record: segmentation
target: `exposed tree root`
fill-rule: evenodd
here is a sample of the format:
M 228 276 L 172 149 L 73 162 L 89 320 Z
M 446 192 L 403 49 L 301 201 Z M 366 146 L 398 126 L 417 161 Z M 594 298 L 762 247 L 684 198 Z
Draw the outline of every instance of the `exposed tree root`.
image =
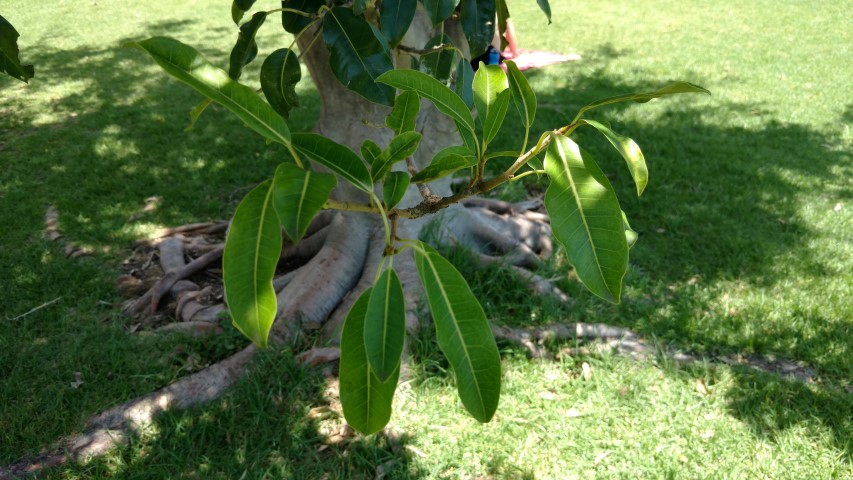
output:
M 188 224 L 176 227 L 159 230 L 152 235 L 152 239 L 155 240 L 173 236 L 178 234 L 197 235 L 211 235 L 224 233 L 227 229 L 230 222 L 222 220 L 220 221 L 208 222 Z
M 242 376 L 249 361 L 256 352 L 255 346 L 250 346 L 236 354 L 157 391 L 130 401 L 101 413 L 89 420 L 84 433 L 70 437 L 59 442 L 52 451 L 33 459 L 24 460 L 0 469 L 0 480 L 14 479 L 24 475 L 40 473 L 43 469 L 61 465 L 69 461 L 84 462 L 93 457 L 101 455 L 118 445 L 126 444 L 133 433 L 151 424 L 154 416 L 164 411 L 175 409 L 180 410 L 207 403 L 219 397 Z
M 81 246 L 65 238 L 59 227 L 59 214 L 57 209 L 51 204 L 47 209 L 45 215 L 45 234 L 49 240 L 62 243 L 64 254 L 66 258 L 74 258 L 91 255 L 92 251 L 90 248 Z
M 125 309 L 125 313 L 130 314 L 141 313 L 147 306 L 151 315 L 155 312 L 161 299 L 167 294 L 178 281 L 186 278 L 200 271 L 221 258 L 225 245 L 221 245 L 216 248 L 187 264 L 181 267 L 169 271 L 147 292 L 139 299 L 131 304 Z
M 564 354 L 575 355 L 586 352 L 611 352 L 641 360 L 663 355 L 672 361 L 681 364 L 701 363 L 709 360 L 732 366 L 744 366 L 762 372 L 777 375 L 805 383 L 813 382 L 817 372 L 801 363 L 758 356 L 722 356 L 706 357 L 682 352 L 669 348 L 649 344 L 633 331 L 621 327 L 604 324 L 573 323 L 552 325 L 541 327 L 513 328 L 502 326 L 492 326 L 492 331 L 496 339 L 512 342 L 527 349 L 532 358 L 540 359 L 554 356 L 544 347 L 547 342 L 576 339 L 602 340 L 592 348 L 572 348 L 564 349 L 556 355 Z
M 501 264 L 511 269 L 518 277 L 526 282 L 528 289 L 533 293 L 539 295 L 550 295 L 564 302 L 570 301 L 570 297 L 548 280 L 526 269 L 513 265 L 507 265 L 505 259 L 501 257 L 496 257 L 483 254 L 477 254 L 481 264 L 485 265 L 496 264 Z

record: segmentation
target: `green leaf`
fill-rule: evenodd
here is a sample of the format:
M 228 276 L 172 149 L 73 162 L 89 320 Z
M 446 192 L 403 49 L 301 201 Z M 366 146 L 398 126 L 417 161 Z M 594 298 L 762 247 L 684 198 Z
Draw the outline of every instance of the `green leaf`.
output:
M 396 97 L 393 110 L 386 118 L 386 125 L 390 128 L 397 134 L 414 130 L 416 126 L 416 121 L 420 106 L 420 100 L 418 94 L 412 91 L 405 91 Z
M 508 81 L 506 75 L 498 65 L 485 65 L 481 63 L 480 67 L 474 75 L 472 87 L 473 88 L 474 104 L 477 110 L 481 123 L 487 116 L 490 109 L 495 102 L 499 93 L 503 92 L 509 88 Z
M 388 146 L 376 160 L 372 163 L 371 170 L 371 174 L 374 181 L 378 181 L 390 170 L 394 163 L 405 159 L 413 155 L 419 146 L 422 136 L 419 132 L 410 131 L 404 132 L 396 136 L 390 141 Z
M 337 183 L 337 179 L 334 175 L 303 169 L 289 163 L 281 163 L 276 171 L 273 186 L 273 203 L 281 223 L 291 240 L 295 243 L 301 240 L 316 214 L 321 210 Z
M 380 7 L 380 24 L 381 30 L 387 41 L 391 47 L 396 47 L 408 30 L 414 18 L 417 4 L 416 0 L 382 0 Z
M 310 133 L 293 133 L 293 147 L 300 153 L 323 165 L 344 178 L 363 191 L 370 193 L 372 189 L 372 183 L 370 174 L 360 158 L 349 148 L 321 135 Z
M 464 33 L 469 45 L 470 55 L 472 59 L 484 53 L 493 40 L 495 30 L 496 6 L 495 0 L 461 0 L 460 5 L 460 21 Z
M 201 54 L 191 47 L 171 38 L 161 37 L 155 37 L 145 40 L 126 44 L 127 47 L 137 48 L 146 52 L 168 73 L 229 110 L 236 115 L 250 128 L 270 141 L 278 142 L 289 146 L 291 137 L 289 129 L 283 118 L 274 111 L 270 105 L 257 95 L 254 90 L 234 81 L 223 71 L 212 66 Z
M 632 229 L 629 223 L 626 215 L 624 211 L 622 211 L 622 215 L 623 223 L 625 231 L 626 240 L 629 250 L 635 245 L 638 238 L 637 232 Z
M 280 226 L 272 201 L 273 192 L 272 181 L 267 180 L 247 194 L 236 209 L 226 239 L 222 265 L 226 301 L 235 327 L 261 348 L 266 348 L 269 331 L 275 318 L 277 307 L 276 296 L 272 282 L 281 251 L 282 242 Z
M 382 154 L 382 149 L 376 143 L 369 139 L 365 139 L 360 148 L 361 153 L 363 158 L 369 165 L 373 165 L 376 161 Z
M 207 108 L 213 101 L 209 98 L 205 98 L 190 111 L 190 122 L 188 126 L 183 131 L 191 131 L 194 127 L 200 117 Z
M 260 76 L 261 87 L 268 102 L 278 113 L 287 118 L 291 109 L 299 106 L 299 102 L 295 87 L 301 79 L 301 70 L 297 54 L 287 47 L 275 51 L 266 58 L 261 67 Z
M 442 22 L 449 18 L 458 4 L 460 0 L 423 0 L 423 6 L 433 26 L 437 26 Z
M 505 0 L 496 0 L 496 14 L 498 23 L 497 27 L 497 31 L 503 33 L 507 31 L 507 21 L 510 16 Z M 500 42 L 500 50 L 502 51 L 506 49 L 508 42 L 504 35 L 498 35 Z
M 453 66 L 453 61 L 455 56 L 455 52 L 451 38 L 447 35 L 436 35 L 428 41 L 424 47 L 425 51 L 445 44 L 445 47 L 438 50 L 427 53 L 421 56 L 421 63 L 428 73 L 441 82 L 446 84 L 450 77 Z
M 383 182 L 383 199 L 385 203 L 386 209 L 394 208 L 403 198 L 410 183 L 410 178 L 408 174 L 404 172 L 394 171 L 387 174 Z
M 256 0 L 234 0 L 232 4 L 231 12 L 232 18 L 235 24 L 239 24 L 239 23 L 243 16 L 247 11 L 251 9 Z
M 308 17 L 291 12 L 282 12 L 282 25 L 285 30 L 292 34 L 297 34 L 311 23 L 312 19 Z M 303 12 L 310 14 L 316 14 L 321 6 L 325 5 L 325 0 L 282 0 L 281 4 L 282 8 L 286 8 Z
M 453 266 L 437 252 L 426 244 L 420 243 L 420 247 L 414 250 L 415 262 L 420 279 L 423 285 L 436 329 L 439 346 L 448 360 L 455 374 L 459 396 L 467 411 L 479 422 L 488 422 L 492 417 L 499 402 L 501 379 L 501 362 L 495 341 L 482 308 L 462 276 Z
M 330 53 L 329 64 L 336 77 L 349 89 L 376 103 L 392 106 L 395 94 L 393 89 L 377 83 L 377 79 L 382 73 L 393 70 L 393 64 L 389 53 L 377 37 L 371 25 L 361 17 L 356 17 L 349 8 L 335 7 L 328 11 L 324 18 L 323 37 Z
M 504 121 L 510 100 L 511 95 L 510 91 L 504 91 L 499 93 L 495 101 L 491 106 L 485 119 L 483 127 L 483 139 L 486 144 L 490 143 L 495 137 L 499 131 Z
M 497 133 L 504 119 L 510 98 L 510 94 L 502 95 L 509 87 L 507 77 L 499 65 L 485 65 L 481 64 L 474 76 L 473 83 L 474 104 L 477 110 L 478 119 L 483 127 L 484 142 L 487 146 Z
M 370 368 L 365 348 L 364 335 L 365 318 L 372 289 L 367 289 L 353 305 L 345 321 L 341 335 L 341 353 L 339 374 L 340 390 L 340 398 L 345 419 L 353 428 L 366 435 L 378 432 L 387 424 L 391 416 L 393 399 L 399 377 L 399 369 L 384 383 L 379 380 Z
M 229 76 L 236 81 L 240 78 L 244 66 L 251 62 L 257 56 L 258 48 L 255 38 L 258 30 L 266 20 L 267 12 L 258 12 L 253 15 L 251 19 L 240 27 L 237 41 L 230 54 L 229 69 Z
M 548 23 L 550 26 L 551 22 L 551 9 L 548 0 L 537 0 L 537 4 L 538 4 L 540 8 L 546 16 L 548 20 Z
M 631 94 L 627 95 L 610 97 L 591 103 L 581 108 L 572 123 L 576 123 L 582 116 L 586 112 L 592 109 L 606 105 L 628 101 L 640 103 L 644 103 L 656 98 L 668 95 L 683 93 L 704 93 L 710 95 L 710 92 L 704 88 L 687 82 L 673 82 L 653 92 Z
M 468 59 L 462 58 L 457 65 L 456 70 L 456 92 L 462 99 L 470 112 L 474 105 L 473 94 L 473 78 L 475 73 Z
M 521 118 L 523 126 L 529 129 L 532 125 L 535 117 L 537 104 L 535 95 L 526 78 L 520 71 L 514 62 L 506 60 L 505 64 L 507 68 L 509 87 L 512 94 L 512 98 Z
M 429 100 L 435 105 L 437 109 L 457 122 L 461 125 L 460 129 L 464 129 L 474 134 L 474 120 L 470 111 L 460 97 L 439 81 L 424 73 L 411 70 L 394 70 L 385 73 L 377 78 L 377 81 L 405 91 L 414 91 L 420 96 Z
M 34 67 L 31 65 L 24 65 L 20 63 L 17 41 L 19 34 L 13 26 L 4 18 L 0 15 L 0 71 L 26 83 L 34 76 Z
M 425 183 L 443 177 L 463 168 L 471 167 L 477 165 L 477 158 L 467 147 L 461 146 L 452 146 L 441 150 L 435 155 L 430 164 L 412 177 L 411 181 L 415 183 Z
M 353 0 L 352 8 L 354 15 L 358 16 L 362 15 L 367 6 L 368 0 Z
M 365 317 L 364 332 L 364 340 L 367 357 L 371 369 L 379 380 L 384 382 L 399 370 L 405 337 L 405 308 L 403 288 L 394 270 L 389 268 L 382 273 L 372 289 Z
M 614 132 L 607 126 L 602 123 L 584 118 L 580 123 L 585 123 L 597 129 L 613 146 L 625 160 L 636 186 L 638 197 L 642 194 L 648 182 L 648 171 L 644 156 L 638 145 L 630 138 L 618 134 Z
M 507 21 L 510 16 L 505 0 L 496 0 L 496 15 L 498 24 L 497 27 L 497 32 L 503 33 L 507 31 Z M 505 50 L 508 44 L 508 42 L 503 34 L 498 35 L 500 42 L 500 51 Z
M 561 135 L 555 135 L 547 149 L 544 167 L 551 180 L 544 199 L 545 206 L 550 216 L 553 235 L 566 248 L 570 262 L 574 265 L 577 275 L 592 293 L 609 301 L 619 303 L 623 276 L 627 270 L 628 250 L 620 207 L 614 190 L 595 162 L 570 139 Z

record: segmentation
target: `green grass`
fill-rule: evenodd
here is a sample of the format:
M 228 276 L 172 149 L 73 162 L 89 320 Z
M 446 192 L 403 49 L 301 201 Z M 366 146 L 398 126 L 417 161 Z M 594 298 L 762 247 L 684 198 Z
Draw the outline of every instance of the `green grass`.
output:
M 373 478 L 380 465 L 389 478 L 591 478 L 853 478 L 853 179 L 853 104 L 850 97 L 852 30 L 844 27 L 850 1 L 815 6 L 804 2 L 719 2 L 707 5 L 661 0 L 638 2 L 553 1 L 554 23 L 547 28 L 534 2 L 510 6 L 523 48 L 580 53 L 582 61 L 527 72 L 540 104 L 535 127 L 546 130 L 568 120 L 581 105 L 605 96 L 657 87 L 670 80 L 687 80 L 708 88 L 713 94 L 614 107 L 594 115 L 640 143 L 650 164 L 650 187 L 638 200 L 622 162 L 594 132 L 581 129 L 575 137 L 602 162 L 640 239 L 633 251 L 622 305 L 604 304 L 571 280 L 558 282 L 574 299 L 568 306 L 530 297 L 513 276 L 499 269 L 479 270 L 465 254 L 453 255 L 492 319 L 511 325 L 573 321 L 605 322 L 628 326 L 659 345 L 707 355 L 760 355 L 802 362 L 818 372 L 816 382 L 806 385 L 748 369 L 713 363 L 680 367 L 662 357 L 644 362 L 593 354 L 536 364 L 503 344 L 505 384 L 496 420 L 482 427 L 462 413 L 447 367 L 428 333 L 417 340 L 411 379 L 400 388 L 391 425 L 404 434 L 399 453 L 378 437 L 322 448 L 324 436 L 340 419 L 309 419 L 307 411 L 326 402 L 321 374 L 296 367 L 286 356 L 264 355 L 251 375 L 223 401 L 196 411 L 164 415 L 131 446 L 86 466 L 69 466 L 50 473 L 53 478 L 322 478 Z M 193 132 L 183 133 L 188 111 L 201 98 L 165 76 L 139 52 L 118 48 L 122 42 L 165 33 L 198 46 L 214 61 L 224 66 L 234 35 L 227 2 L 92 2 L 11 0 L 2 13 L 21 32 L 22 59 L 37 66 L 31 85 L 0 77 L 0 286 L 4 292 L 0 324 L 0 465 L 37 452 L 61 436 L 78 432 L 90 414 L 159 387 L 243 344 L 235 332 L 209 341 L 127 334 L 114 281 L 133 240 L 158 227 L 226 217 L 249 187 L 272 173 L 283 149 L 270 147 L 221 108 L 206 112 Z M 66 261 L 60 247 L 42 238 L 44 212 L 55 204 L 66 236 L 96 251 L 94 257 Z M 317 98 L 307 83 L 299 89 L 306 107 L 290 122 L 295 130 L 308 130 L 317 110 Z M 159 209 L 131 221 L 149 196 L 163 197 Z M 565 261 L 559 253 L 541 274 L 565 277 Z M 270 49 L 278 33 L 272 23 L 262 30 L 261 47 Z M 579 378 L 583 360 L 594 367 L 591 381 Z M 14 318 L 58 297 L 58 301 L 23 318 Z M 698 378 L 709 386 L 710 396 L 695 391 Z M 525 191 L 515 186 L 502 194 L 519 198 Z M 258 65 L 253 63 L 244 78 L 254 78 Z M 77 371 L 85 383 L 73 389 Z

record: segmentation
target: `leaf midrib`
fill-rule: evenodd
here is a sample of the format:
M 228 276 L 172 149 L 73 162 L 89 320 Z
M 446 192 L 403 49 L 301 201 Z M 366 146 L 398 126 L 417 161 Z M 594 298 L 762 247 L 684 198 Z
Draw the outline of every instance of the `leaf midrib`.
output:
M 458 322 L 452 308 L 448 297 L 443 285 L 438 279 L 437 271 L 430 257 L 429 253 L 422 254 L 427 262 L 428 262 L 436 280 L 436 283 L 447 305 L 447 309 L 453 321 L 455 331 L 465 354 L 465 359 L 472 374 L 472 377 L 475 384 L 477 394 L 484 416 L 487 411 L 483 399 L 476 372 L 470 359 L 470 354 L 458 326 Z M 457 377 L 457 382 L 459 381 Z
M 283 138 L 273 127 L 247 109 L 243 107 L 229 96 L 217 88 L 208 86 L 193 76 L 193 72 L 195 72 L 199 69 L 195 68 L 189 70 L 172 62 L 172 48 L 170 45 L 169 50 L 169 56 L 168 60 L 163 60 L 165 58 L 161 55 L 156 55 L 162 60 L 174 68 L 179 71 L 185 72 L 193 82 L 205 88 L 208 88 L 218 93 L 226 99 L 229 103 L 243 111 L 256 120 L 270 131 L 274 136 L 278 137 L 280 142 L 285 146 L 291 144 Z M 229 84 L 233 84 L 242 85 L 229 78 Z M 209 68 L 217 69 L 208 63 Z M 149 50 L 145 49 L 148 53 L 153 55 Z
M 581 220 L 587 235 L 587 239 L 591 248 L 597 270 L 604 283 L 605 288 L 610 291 L 600 264 L 596 249 L 597 248 L 593 240 L 589 225 L 586 220 L 585 212 L 582 204 L 581 199 L 571 172 L 562 144 L 559 141 L 554 143 L 560 154 L 559 157 L 566 173 L 566 177 L 570 185 Z

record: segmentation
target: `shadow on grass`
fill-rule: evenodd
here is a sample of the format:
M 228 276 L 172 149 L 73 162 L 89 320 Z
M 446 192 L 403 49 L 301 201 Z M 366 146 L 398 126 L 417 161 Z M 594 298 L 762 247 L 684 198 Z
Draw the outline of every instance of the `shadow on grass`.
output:
M 349 438 L 338 443 L 332 442 L 343 420 L 330 412 L 312 413 L 312 407 L 328 405 L 330 401 L 326 396 L 326 381 L 317 369 L 306 369 L 281 352 L 269 352 L 254 361 L 251 373 L 234 387 L 228 395 L 211 405 L 191 411 L 159 415 L 150 431 L 130 445 L 84 466 L 72 465 L 52 473 L 93 478 L 133 479 L 138 478 L 194 478 L 217 479 L 260 478 L 293 478 L 318 479 L 373 478 L 384 472 L 385 478 L 417 478 L 421 476 L 410 460 L 406 447 L 407 437 L 397 439 L 393 447 L 383 435 Z
M 46 47 L 32 52 L 32 62 L 38 66 L 38 76 L 28 85 L 13 83 L 12 79 L 0 78 L 0 147 L 5 158 L 0 195 L 16 212 L 8 217 L 31 228 L 41 225 L 45 207 L 53 202 L 59 211 L 62 227 L 71 238 L 98 251 L 114 251 L 132 242 L 146 226 L 167 225 L 227 217 L 246 190 L 273 173 L 275 167 L 286 155 L 283 147 L 265 145 L 264 140 L 246 127 L 225 109 L 214 105 L 205 112 L 192 132 L 183 131 L 189 123 L 189 112 L 203 97 L 167 75 L 142 51 L 118 46 L 138 38 L 128 38 L 107 47 L 63 50 Z M 301 98 L 306 107 L 290 121 L 293 129 L 309 129 L 316 114 L 317 97 L 310 89 Z M 232 36 L 233 30 L 224 27 L 208 29 L 191 42 L 197 45 L 216 45 L 223 35 Z M 179 35 L 185 21 L 150 26 L 149 35 Z M 157 211 L 139 215 L 147 197 L 162 196 Z M 214 65 L 228 66 L 224 53 L 202 49 Z M 259 65 L 251 64 L 243 78 L 256 84 Z M 16 227 L 17 234 L 34 234 Z

